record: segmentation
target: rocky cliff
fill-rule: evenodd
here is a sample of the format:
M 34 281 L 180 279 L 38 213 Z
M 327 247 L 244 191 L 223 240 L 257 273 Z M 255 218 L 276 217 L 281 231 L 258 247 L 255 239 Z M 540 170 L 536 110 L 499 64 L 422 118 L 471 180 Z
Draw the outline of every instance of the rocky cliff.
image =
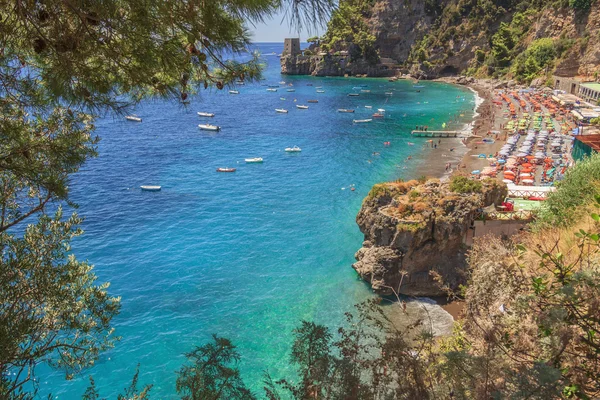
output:
M 500 77 L 508 76 L 526 82 L 555 73 L 562 76 L 580 76 L 595 78 L 600 71 L 600 0 L 561 1 L 523 0 L 342 0 L 314 54 L 328 54 L 311 56 L 308 61 L 303 58 L 289 57 L 282 59 L 282 70 L 286 73 L 322 75 L 353 75 L 386 76 L 399 72 L 408 72 L 422 79 L 461 74 Z M 539 51 L 540 39 L 549 39 L 551 43 Z M 348 54 L 339 58 L 340 53 Z
M 463 240 L 479 209 L 494 204 L 499 204 L 507 194 L 506 186 L 491 180 L 475 184 L 472 188 L 431 180 L 423 184 L 416 181 L 400 183 L 385 183 L 374 186 L 357 217 L 357 222 L 365 238 L 363 246 L 356 254 L 357 262 L 352 266 L 365 281 L 369 282 L 376 293 L 390 294 L 395 291 L 402 294 L 420 296 L 432 296 L 444 294 L 432 275 L 432 271 L 440 275 L 444 283 L 453 288 L 464 282 L 465 254 L 466 248 L 463 244 Z

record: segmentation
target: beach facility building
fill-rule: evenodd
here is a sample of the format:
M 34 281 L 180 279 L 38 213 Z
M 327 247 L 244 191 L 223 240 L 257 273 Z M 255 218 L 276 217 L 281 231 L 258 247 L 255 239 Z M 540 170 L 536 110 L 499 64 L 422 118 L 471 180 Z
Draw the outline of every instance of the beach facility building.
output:
M 598 104 L 600 101 L 600 83 L 594 82 L 586 82 L 580 84 L 579 89 L 579 96 L 583 99 L 594 104 Z

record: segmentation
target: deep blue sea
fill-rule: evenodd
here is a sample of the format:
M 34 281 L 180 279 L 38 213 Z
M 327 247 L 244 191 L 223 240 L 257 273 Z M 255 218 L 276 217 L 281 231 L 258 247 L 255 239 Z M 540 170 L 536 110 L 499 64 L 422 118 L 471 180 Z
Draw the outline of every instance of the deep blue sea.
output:
M 419 176 L 430 169 L 430 149 L 423 149 L 426 139 L 409 139 L 415 124 L 438 128 L 461 113 L 463 123 L 473 118 L 473 94 L 466 89 L 439 83 L 425 83 L 419 94 L 407 80 L 391 83 L 384 79 L 292 77 L 279 75 L 279 58 L 266 54 L 282 52 L 282 44 L 259 44 L 267 65 L 262 82 L 238 87 L 240 95 L 229 95 L 227 90 L 202 92 L 187 108 L 165 101 L 147 101 L 134 110 L 144 121 L 136 123 L 112 116 L 98 120 L 99 157 L 88 162 L 71 182 L 72 200 L 79 204 L 85 234 L 73 243 L 74 254 L 93 263 L 100 282 L 111 281 L 110 294 L 122 297 L 122 311 L 113 324 L 122 340 L 76 380 L 66 381 L 61 373 L 42 370 L 40 376 L 41 391 L 62 399 L 80 399 L 92 374 L 103 396 L 112 398 L 129 383 L 139 363 L 141 382 L 154 385 L 151 394 L 154 399 L 175 399 L 175 372 L 184 361 L 183 353 L 208 341 L 213 333 L 232 339 L 242 355 L 241 368 L 245 381 L 258 390 L 265 369 L 276 379 L 290 373 L 289 355 L 293 329 L 303 318 L 334 327 L 343 322 L 343 313 L 371 295 L 368 286 L 359 280 L 351 265 L 363 239 L 354 218 L 373 183 Z M 351 120 L 367 118 L 380 107 L 386 109 L 386 119 L 355 125 Z M 294 84 L 295 93 L 282 86 L 277 92 L 266 92 L 266 84 L 276 85 L 281 81 Z M 222 127 L 218 134 L 198 130 L 197 124 L 208 122 Z M 142 192 L 139 185 L 162 185 L 161 192 Z M 355 97 L 346 96 L 362 85 L 372 92 Z M 264 157 L 264 164 L 244 164 L 247 157 Z M 236 173 L 216 173 L 218 167 L 237 167 Z M 289 155 L 283 149 L 297 145 L 303 152 Z M 200 118 L 196 111 L 216 113 L 213 119 Z M 337 113 L 337 108 L 356 108 L 355 114 Z M 289 114 L 276 114 L 275 108 L 288 108 Z M 296 109 L 295 104 L 310 105 L 308 110 Z M 440 162 L 448 150 L 439 148 Z M 316 94 L 316 86 L 322 86 L 326 93 Z M 317 98 L 318 104 L 306 103 Z

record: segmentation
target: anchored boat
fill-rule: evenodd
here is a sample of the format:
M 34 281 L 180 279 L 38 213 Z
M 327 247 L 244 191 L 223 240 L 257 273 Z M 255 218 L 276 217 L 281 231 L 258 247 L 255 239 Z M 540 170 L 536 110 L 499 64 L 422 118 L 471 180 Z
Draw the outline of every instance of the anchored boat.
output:
M 235 95 L 239 94 L 239 91 L 235 90 L 229 90 L 229 94 L 237 94 Z
M 142 122 L 142 118 L 138 117 L 134 115 L 130 115 L 125 117 L 126 120 L 134 122 Z
M 259 157 L 255 158 L 249 158 L 245 159 L 245 162 L 248 163 L 261 163 L 263 162 L 263 158 Z
M 208 124 L 199 124 L 198 126 L 201 130 L 212 131 L 220 131 L 221 128 L 219 126 Z
M 216 172 L 235 172 L 236 170 L 236 168 L 217 168 Z
M 353 113 L 356 111 L 352 109 L 338 109 L 338 112 L 343 113 Z
M 297 105 L 295 106 L 299 109 L 308 109 L 309 107 L 305 105 Z
M 159 191 L 161 190 L 161 186 L 153 185 L 142 185 L 140 187 L 142 191 Z
M 291 148 L 286 148 L 285 151 L 288 152 L 301 152 L 301 149 L 297 146 L 295 146 Z
M 284 109 L 276 109 L 275 111 L 278 113 L 288 113 L 288 110 Z
M 353 123 L 357 124 L 360 123 L 368 123 L 372 121 L 372 119 L 363 119 L 359 120 L 353 120 Z
M 215 115 L 214 113 L 200 112 L 197 113 L 197 114 L 202 117 L 214 117 Z

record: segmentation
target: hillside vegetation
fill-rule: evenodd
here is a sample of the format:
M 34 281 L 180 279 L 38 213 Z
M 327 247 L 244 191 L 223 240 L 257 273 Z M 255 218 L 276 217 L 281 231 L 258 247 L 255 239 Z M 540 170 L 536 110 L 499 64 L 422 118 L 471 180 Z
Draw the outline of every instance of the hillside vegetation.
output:
M 338 10 L 333 16 L 321 41 L 322 50 L 332 52 L 347 48 L 352 61 L 363 57 L 375 63 L 378 57 L 391 59 L 417 75 L 429 77 L 460 73 L 481 77 L 509 77 L 526 84 L 537 78 L 547 78 L 554 73 L 565 76 L 584 75 L 596 79 L 600 70 L 600 6 L 597 0 L 427 0 L 423 2 L 408 0 L 342 0 Z

